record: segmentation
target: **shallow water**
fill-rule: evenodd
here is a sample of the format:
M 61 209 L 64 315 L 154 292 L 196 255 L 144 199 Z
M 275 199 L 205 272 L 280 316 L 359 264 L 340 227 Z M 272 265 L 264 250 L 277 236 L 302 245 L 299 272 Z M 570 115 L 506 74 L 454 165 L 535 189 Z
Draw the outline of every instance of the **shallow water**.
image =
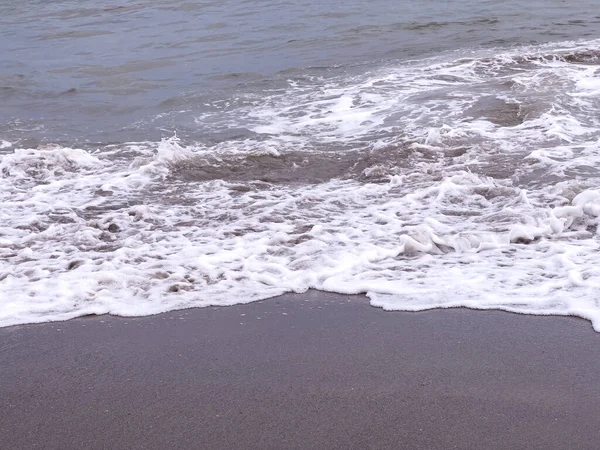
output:
M 532 2 L 525 11 L 520 2 L 343 2 L 264 2 L 30 2 L 0 5 L 0 195 L 0 325 L 61 319 L 87 314 L 140 315 L 193 306 L 228 305 L 311 288 L 344 293 L 367 293 L 376 307 L 408 310 L 460 306 L 542 314 L 570 314 L 588 318 L 600 330 L 598 233 L 600 210 L 598 179 L 600 139 L 600 18 L 591 2 Z
M 469 50 L 598 37 L 600 18 L 592 1 L 560 2 L 532 1 L 524 8 L 521 1 L 502 2 L 463 0 L 414 2 L 389 0 L 313 1 L 234 0 L 187 2 L 179 0 L 99 1 L 24 1 L 19 3 L 0 1 L 0 117 L 2 121 L 0 132 L 11 138 L 32 138 L 64 142 L 113 142 L 155 140 L 175 131 L 194 139 L 208 139 L 207 131 L 194 119 L 217 105 L 235 106 L 234 100 L 241 95 L 258 95 L 287 87 L 289 80 L 358 75 L 376 68 L 392 67 L 407 59 L 419 59 L 458 49 Z

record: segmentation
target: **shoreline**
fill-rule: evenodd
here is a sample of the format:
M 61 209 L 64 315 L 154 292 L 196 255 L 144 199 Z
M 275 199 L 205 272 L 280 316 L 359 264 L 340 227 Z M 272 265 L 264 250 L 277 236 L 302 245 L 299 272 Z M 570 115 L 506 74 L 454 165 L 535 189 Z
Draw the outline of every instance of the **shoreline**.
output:
M 125 448 L 164 449 L 187 448 L 218 449 L 395 449 L 496 448 L 593 449 L 600 438 L 596 417 L 600 414 L 600 337 L 586 320 L 574 317 L 534 316 L 491 310 L 446 309 L 417 312 L 390 312 L 370 306 L 365 296 L 348 296 L 311 290 L 304 294 L 291 294 L 242 305 L 179 310 L 148 317 L 89 316 L 62 322 L 12 326 L 0 329 L 0 395 L 3 405 L 0 415 L 0 432 L 7 448 Z

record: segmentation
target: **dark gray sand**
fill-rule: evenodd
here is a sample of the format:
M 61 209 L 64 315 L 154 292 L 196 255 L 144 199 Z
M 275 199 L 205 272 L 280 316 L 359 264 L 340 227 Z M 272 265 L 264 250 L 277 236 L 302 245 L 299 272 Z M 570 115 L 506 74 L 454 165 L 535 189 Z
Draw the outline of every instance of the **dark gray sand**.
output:
M 597 449 L 600 445 L 600 334 L 594 333 L 589 322 L 573 318 L 523 316 L 494 311 L 440 310 L 418 313 L 385 312 L 369 306 L 365 298 L 309 292 L 236 307 L 186 310 L 145 318 L 94 317 L 57 323 L 0 329 L 0 448 L 5 449 L 372 449 Z

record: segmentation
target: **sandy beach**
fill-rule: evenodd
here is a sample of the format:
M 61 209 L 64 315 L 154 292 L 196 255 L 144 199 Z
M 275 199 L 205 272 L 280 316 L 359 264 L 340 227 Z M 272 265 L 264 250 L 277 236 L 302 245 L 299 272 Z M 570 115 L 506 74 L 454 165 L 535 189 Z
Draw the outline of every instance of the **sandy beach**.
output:
M 0 435 L 5 449 L 362 449 L 594 449 L 598 447 L 600 404 L 600 334 L 595 333 L 588 322 L 576 318 L 524 316 L 495 311 L 439 310 L 417 313 L 386 312 L 369 306 L 366 297 L 307 292 L 234 307 L 184 310 L 145 318 L 89 317 L 64 322 L 0 328 Z
M 600 266 L 600 15 L 597 0 L 543 1 L 203 0 L 0 1 L 0 450 L 521 450 L 600 450 L 600 331 Z

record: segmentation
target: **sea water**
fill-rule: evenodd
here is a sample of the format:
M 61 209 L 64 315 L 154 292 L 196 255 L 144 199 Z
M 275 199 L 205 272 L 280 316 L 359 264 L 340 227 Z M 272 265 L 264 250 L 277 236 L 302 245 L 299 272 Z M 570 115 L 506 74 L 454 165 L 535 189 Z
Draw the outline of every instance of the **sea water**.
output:
M 29 1 L 0 3 L 0 326 L 66 319 L 88 314 L 147 315 L 180 308 L 236 304 L 312 289 L 350 294 L 365 293 L 373 305 L 390 311 L 462 306 L 536 314 L 572 315 L 587 318 L 600 332 L 600 16 L 593 1 L 446 1 L 338 0 L 104 1 Z

